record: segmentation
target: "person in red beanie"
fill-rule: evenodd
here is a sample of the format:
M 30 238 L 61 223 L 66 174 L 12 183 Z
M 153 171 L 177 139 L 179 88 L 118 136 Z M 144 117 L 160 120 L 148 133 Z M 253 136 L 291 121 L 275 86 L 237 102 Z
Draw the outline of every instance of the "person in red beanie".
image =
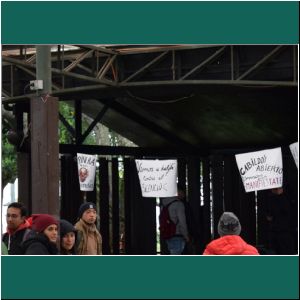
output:
M 33 214 L 32 217 L 32 224 L 33 234 L 23 243 L 24 255 L 56 255 L 58 252 L 57 244 L 58 232 L 58 222 L 53 216 L 46 214 Z

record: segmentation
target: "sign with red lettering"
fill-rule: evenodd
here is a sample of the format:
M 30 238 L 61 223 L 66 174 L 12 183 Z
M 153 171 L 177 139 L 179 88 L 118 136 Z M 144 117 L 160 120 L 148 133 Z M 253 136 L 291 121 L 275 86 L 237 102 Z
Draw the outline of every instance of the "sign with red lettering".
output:
M 135 160 L 138 174 L 140 182 L 142 194 L 143 197 L 168 197 L 177 196 L 177 186 L 176 182 L 177 176 L 177 160 Z
M 270 149 L 266 150 L 247 153 L 235 155 L 238 167 L 244 186 L 246 192 L 270 189 L 276 188 L 282 186 L 283 173 L 282 160 L 282 154 L 280 146 L 279 148 Z

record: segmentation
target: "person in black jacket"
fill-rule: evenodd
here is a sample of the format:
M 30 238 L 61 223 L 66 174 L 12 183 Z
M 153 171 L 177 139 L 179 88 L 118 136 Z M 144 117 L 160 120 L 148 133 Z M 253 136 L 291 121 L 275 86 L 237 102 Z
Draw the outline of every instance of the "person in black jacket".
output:
M 7 232 L 3 235 L 2 240 L 6 246 L 8 250 L 8 255 L 19 255 L 23 253 L 21 246 L 22 242 L 26 239 L 26 237 L 30 231 L 30 225 L 26 218 L 27 211 L 26 210 L 22 203 L 14 202 L 8 206 L 6 218 L 7 222 Z
M 57 241 L 58 233 L 58 222 L 55 218 L 50 215 L 46 214 L 40 214 L 38 215 L 33 215 L 32 218 L 33 221 L 32 226 L 33 231 L 28 238 L 22 245 L 25 255 L 54 255 L 58 254 L 58 249 L 56 245 Z
M 275 254 L 284 255 L 288 255 L 297 254 L 297 248 L 296 243 L 294 237 L 294 233 L 297 229 L 297 213 L 294 208 L 291 200 L 288 196 L 286 192 L 283 188 L 275 188 L 270 191 L 268 202 L 268 209 L 266 218 L 269 223 L 270 232 L 271 240 L 271 247 Z

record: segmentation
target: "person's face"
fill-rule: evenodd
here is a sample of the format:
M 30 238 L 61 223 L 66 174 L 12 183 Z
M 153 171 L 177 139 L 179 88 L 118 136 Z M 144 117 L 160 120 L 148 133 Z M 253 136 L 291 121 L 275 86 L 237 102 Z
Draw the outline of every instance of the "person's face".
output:
M 75 234 L 74 232 L 70 232 L 68 233 L 67 233 L 63 236 L 62 241 L 62 247 L 67 250 L 71 250 L 73 247 L 75 243 Z
M 96 210 L 92 208 L 91 208 L 87 210 L 83 213 L 82 218 L 86 223 L 91 224 L 95 223 L 96 219 Z
M 45 229 L 43 233 L 47 236 L 50 242 L 56 243 L 58 234 L 58 229 L 56 224 L 51 224 L 53 225 L 50 225 Z
M 22 217 L 21 214 L 21 209 L 13 207 L 9 207 L 11 208 L 8 208 L 6 217 L 7 223 L 7 227 L 12 230 L 16 230 L 23 222 L 24 224 L 25 216 Z

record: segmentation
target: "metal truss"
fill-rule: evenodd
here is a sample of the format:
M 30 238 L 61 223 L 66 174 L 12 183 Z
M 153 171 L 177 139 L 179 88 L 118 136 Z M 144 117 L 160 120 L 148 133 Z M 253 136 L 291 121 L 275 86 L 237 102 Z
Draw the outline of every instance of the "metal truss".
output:
M 187 84 L 192 85 L 216 85 L 281 86 L 297 86 L 298 63 L 297 58 L 297 46 L 277 45 L 273 46 L 207 45 L 177 45 L 151 46 L 123 45 L 107 46 L 85 45 L 59 45 L 53 46 L 52 57 L 52 78 L 53 96 L 79 91 L 89 91 L 97 89 L 104 89 L 121 88 L 125 89 L 144 86 L 177 85 Z M 2 77 L 2 103 L 15 103 L 31 96 L 28 86 L 29 81 L 36 79 L 36 55 L 34 47 L 16 46 L 3 46 L 2 53 Z

